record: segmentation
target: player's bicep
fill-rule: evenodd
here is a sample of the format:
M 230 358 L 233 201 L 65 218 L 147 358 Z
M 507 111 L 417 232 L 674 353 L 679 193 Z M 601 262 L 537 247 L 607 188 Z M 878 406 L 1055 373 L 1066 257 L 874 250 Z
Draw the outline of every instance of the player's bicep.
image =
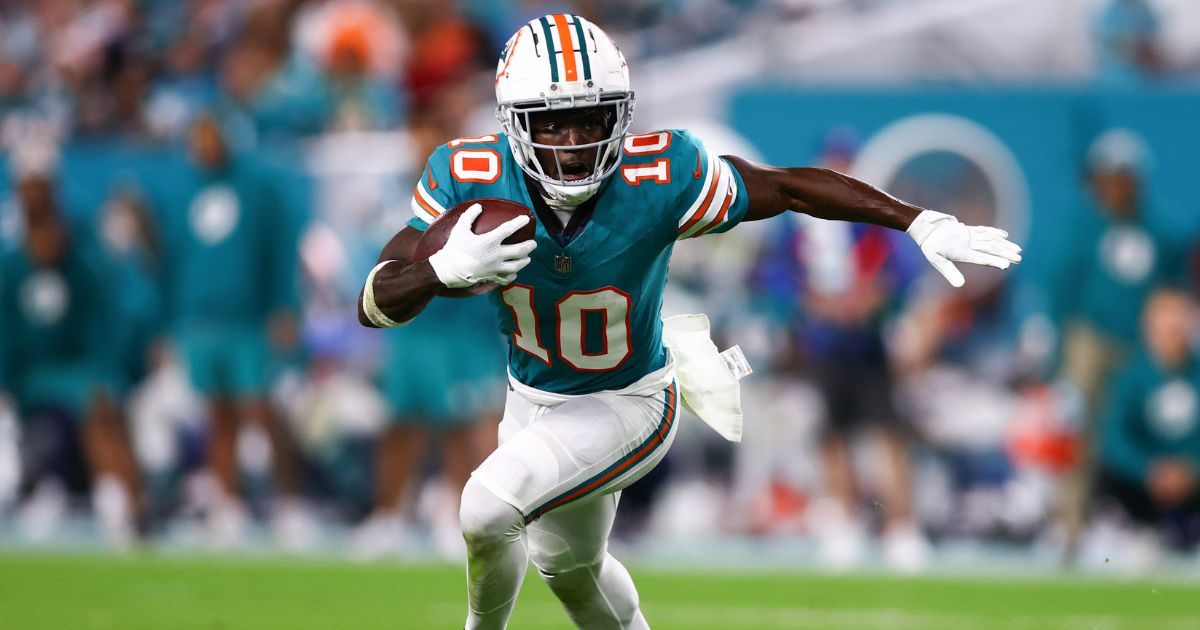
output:
M 744 220 L 754 221 L 774 217 L 788 210 L 793 203 L 788 196 L 782 182 L 783 169 L 754 162 L 734 156 L 722 156 L 736 170 L 744 183 L 747 205 Z

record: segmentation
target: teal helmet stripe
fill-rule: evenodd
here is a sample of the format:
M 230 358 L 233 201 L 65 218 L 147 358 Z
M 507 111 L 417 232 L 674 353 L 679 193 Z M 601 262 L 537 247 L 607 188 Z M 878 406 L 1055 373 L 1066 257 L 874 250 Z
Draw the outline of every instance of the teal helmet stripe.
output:
M 551 82 L 559 82 L 559 73 L 557 56 L 558 52 L 555 48 L 553 37 L 549 22 L 545 16 L 540 19 L 546 41 L 546 45 L 547 49 L 551 72 Z
M 590 64 L 585 35 L 583 29 L 580 17 L 572 15 L 571 17 L 574 23 L 582 63 L 584 79 L 588 81 L 592 79 Z

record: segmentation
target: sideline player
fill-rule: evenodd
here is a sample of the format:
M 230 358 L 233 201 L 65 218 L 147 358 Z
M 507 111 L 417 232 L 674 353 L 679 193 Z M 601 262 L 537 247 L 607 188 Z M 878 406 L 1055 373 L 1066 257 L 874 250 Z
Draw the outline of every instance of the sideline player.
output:
M 166 263 L 168 328 L 180 353 L 194 389 L 206 399 L 211 419 L 207 466 L 218 485 L 206 523 L 210 545 L 221 550 L 241 543 L 248 517 L 240 497 L 237 458 L 238 433 L 244 421 L 258 425 L 270 440 L 272 471 L 281 495 L 273 507 L 272 527 L 284 550 L 301 550 L 311 540 L 311 525 L 300 500 L 294 446 L 285 426 L 267 401 L 269 362 L 272 352 L 286 352 L 295 344 L 296 284 L 293 280 L 296 249 L 291 227 L 262 169 L 230 148 L 216 119 L 206 115 L 193 122 L 188 140 L 189 164 L 163 201 L 163 221 L 168 254 Z
M 116 289 L 109 274 L 109 265 L 88 230 L 72 223 L 61 205 L 52 172 L 21 172 L 17 188 L 17 201 L 23 222 L 23 238 L 0 252 L 0 412 L 11 395 L 16 414 L 28 423 L 25 429 L 35 429 L 39 417 L 48 420 L 62 414 L 79 422 L 78 440 L 91 476 L 92 502 L 105 544 L 121 550 L 135 543 L 141 482 L 128 437 L 119 399 L 124 384 L 114 356 L 120 349 L 111 344 L 116 315 L 111 306 Z M 60 431 L 32 431 L 25 445 L 37 454 L 39 444 Z M 47 524 L 34 518 L 30 523 L 34 530 L 45 530 Z M 29 531 L 32 536 L 48 535 L 47 531 Z M 49 463 L 37 462 L 37 468 L 50 467 Z
M 819 168 L 779 168 L 709 153 L 689 131 L 675 130 L 628 136 L 634 100 L 623 55 L 604 31 L 578 16 L 560 14 L 534 19 L 512 36 L 500 58 L 496 80 L 498 116 L 505 133 L 455 140 L 435 151 L 413 192 L 414 219 L 387 244 L 364 286 L 359 315 L 365 325 L 393 328 L 413 319 L 442 289 L 492 282 L 506 286 L 490 294 L 503 333 L 509 337 L 510 386 L 498 447 L 473 474 L 464 489 L 460 518 L 468 550 L 468 629 L 505 628 L 530 558 L 577 627 L 647 628 L 629 572 L 607 552 L 607 541 L 621 490 L 656 466 L 674 439 L 680 397 L 673 355 L 664 348 L 661 309 L 668 262 L 676 240 L 726 231 L 741 221 L 767 219 L 789 209 L 822 218 L 871 223 L 909 232 L 932 264 L 956 287 L 964 282 L 953 261 L 1005 268 L 1020 260 L 1019 249 L 994 227 L 966 227 L 953 217 L 907 204 L 846 175 Z M 536 212 L 536 238 L 517 245 L 500 244 L 529 220 L 523 216 L 479 236 L 469 228 L 481 210 L 476 206 L 464 213 L 442 249 L 425 261 L 411 263 L 415 244 L 428 224 L 458 202 L 495 196 L 526 204 Z
M 485 431 L 494 436 L 504 390 L 502 341 L 494 327 L 494 315 L 484 300 L 444 300 L 431 304 L 425 317 L 410 326 L 389 331 L 380 387 L 393 412 L 390 423 L 379 440 L 375 457 L 375 505 L 372 514 L 356 532 L 352 553 L 363 559 L 373 559 L 389 553 L 403 551 L 405 540 L 404 511 L 420 480 L 421 467 L 435 437 L 440 437 L 442 483 L 435 487 L 447 490 L 434 493 L 432 519 L 434 545 L 443 557 L 459 559 L 465 554 L 458 519 L 459 498 L 473 468 L 495 448 L 495 437 L 485 437 Z M 468 356 L 458 351 L 461 347 L 473 348 Z M 452 345 L 444 341 L 451 336 L 457 341 Z

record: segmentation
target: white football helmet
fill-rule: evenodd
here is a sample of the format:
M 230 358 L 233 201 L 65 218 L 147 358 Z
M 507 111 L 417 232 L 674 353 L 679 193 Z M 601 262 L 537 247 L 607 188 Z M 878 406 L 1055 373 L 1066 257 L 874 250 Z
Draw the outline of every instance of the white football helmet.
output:
M 514 157 L 523 170 L 542 185 L 547 199 L 554 206 L 576 206 L 595 195 L 604 179 L 614 173 L 621 161 L 621 147 L 631 121 L 635 102 L 624 57 L 610 37 L 596 25 L 574 14 L 554 14 L 532 20 L 510 38 L 499 58 L 496 78 L 497 116 L 509 138 Z M 607 138 L 598 142 L 564 147 L 534 143 L 530 128 L 530 113 L 589 107 L 610 106 L 614 109 L 613 125 Z M 553 174 L 546 173 L 534 155 L 537 149 L 552 150 L 557 164 L 561 164 L 559 151 L 573 151 L 597 147 L 596 161 L 589 176 L 578 180 L 563 180 L 560 168 Z

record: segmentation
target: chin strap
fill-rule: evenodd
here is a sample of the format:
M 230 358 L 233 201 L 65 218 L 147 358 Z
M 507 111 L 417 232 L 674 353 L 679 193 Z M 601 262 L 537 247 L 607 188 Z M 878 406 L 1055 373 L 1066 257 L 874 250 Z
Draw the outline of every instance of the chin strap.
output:
M 559 186 L 551 184 L 542 183 L 542 197 L 552 209 L 562 211 L 572 211 L 590 199 L 599 191 L 601 183 L 597 182 L 583 186 Z
M 544 194 L 540 196 L 551 210 L 559 212 L 572 212 L 578 208 L 583 202 L 578 202 L 578 203 L 566 200 L 560 200 L 549 197 Z

